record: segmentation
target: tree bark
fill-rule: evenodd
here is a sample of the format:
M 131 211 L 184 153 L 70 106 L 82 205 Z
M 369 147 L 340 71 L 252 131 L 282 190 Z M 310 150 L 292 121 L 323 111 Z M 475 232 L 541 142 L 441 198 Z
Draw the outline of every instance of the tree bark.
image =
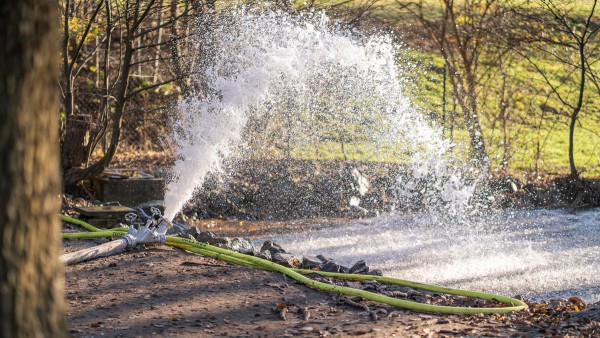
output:
M 58 4 L 51 0 L 3 0 L 0 5 L 0 82 L 0 337 L 68 337 L 65 313 L 62 264 L 58 260 L 60 244 L 60 223 L 57 214 L 60 207 L 59 193 L 61 188 L 59 167 L 57 73 L 58 42 L 56 30 Z
M 479 117 L 477 101 L 475 90 L 475 82 L 470 71 L 467 75 L 468 82 L 467 98 L 466 97 L 468 109 L 463 112 L 467 126 L 470 138 L 472 155 L 471 157 L 477 167 L 482 167 L 486 166 L 488 162 L 487 153 L 484 140 Z
M 586 84 L 586 62 L 587 62 L 584 49 L 585 49 L 585 44 L 580 44 L 578 49 L 578 53 L 580 64 L 580 73 L 579 90 L 577 102 L 576 106 L 574 108 L 570 118 L 569 137 L 569 145 L 568 154 L 570 169 L 570 175 L 575 178 L 579 178 L 579 173 L 576 166 L 574 156 L 574 134 L 576 123 L 578 119 L 579 114 L 583 106 L 585 88 Z M 585 34 L 581 40 L 584 42 Z

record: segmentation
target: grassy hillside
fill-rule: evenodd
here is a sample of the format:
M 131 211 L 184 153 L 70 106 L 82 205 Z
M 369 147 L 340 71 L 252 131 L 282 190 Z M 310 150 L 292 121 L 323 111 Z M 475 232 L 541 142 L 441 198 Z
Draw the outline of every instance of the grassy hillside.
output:
M 568 149 L 569 123 L 569 108 L 558 101 L 543 78 L 527 60 L 512 55 L 503 75 L 499 68 L 489 67 L 479 90 L 478 99 L 481 122 L 492 170 L 503 170 L 531 174 L 569 174 Z M 427 37 L 419 21 L 405 11 L 401 11 L 395 2 L 381 1 L 376 3 L 370 11 L 371 19 L 364 19 L 366 25 L 393 28 L 406 46 L 399 57 L 399 65 L 412 65 L 405 69 L 406 93 L 420 110 L 431 118 L 432 122 L 444 128 L 444 134 L 456 144 L 457 154 L 465 154 L 468 147 L 468 135 L 461 117 L 460 108 L 453 103 L 450 81 L 446 79 L 446 105 L 443 109 L 443 74 L 444 62 L 439 52 Z M 597 88 L 588 82 L 584 104 L 574 135 L 575 164 L 583 177 L 600 177 L 600 94 Z M 558 61 L 533 55 L 530 59 L 542 68 L 553 83 L 564 82 L 559 88 L 561 94 L 573 103 L 576 86 L 575 77 Z M 354 159 L 398 161 L 389 147 L 374 147 L 357 142 L 343 145 L 347 158 Z M 303 146 L 293 152 L 298 156 L 342 158 L 341 144 L 329 141 L 317 145 Z M 504 88 L 510 92 L 507 99 L 508 106 L 503 120 L 500 113 L 502 82 L 506 79 Z M 592 0 L 575 2 L 575 15 L 584 15 L 591 6 Z M 344 4 L 349 11 L 364 6 L 368 2 L 355 1 Z M 426 0 L 432 10 L 424 14 L 433 17 L 439 14 L 434 10 L 438 2 Z M 485 65 L 489 60 L 482 56 L 481 63 Z M 591 64 L 599 72 L 598 64 Z M 508 147 L 504 147 L 505 140 Z
M 507 65 L 503 70 L 494 67 L 494 61 L 484 55 L 480 61 L 486 71 L 478 91 L 479 116 L 492 169 L 532 174 L 568 174 L 568 109 L 558 101 L 540 75 L 526 59 L 513 55 L 503 61 Z M 300 8 L 315 4 L 317 8 L 328 8 L 329 13 L 343 21 L 352 22 L 365 31 L 382 30 L 394 33 L 404 46 L 398 54 L 398 64 L 403 67 L 404 92 L 420 111 L 443 130 L 444 135 L 455 143 L 456 156 L 467 156 L 468 136 L 459 106 L 455 102 L 450 82 L 446 80 L 446 94 L 444 107 L 444 60 L 418 20 L 392 0 L 336 0 L 332 1 L 298 2 Z M 357 135 L 370 127 L 356 122 L 347 122 L 345 127 L 352 135 L 342 144 L 329 134 L 309 144 L 294 144 L 280 138 L 287 122 L 273 121 L 279 139 L 269 140 L 271 147 L 259 151 L 270 157 L 292 156 L 299 158 L 344 159 L 375 161 L 402 162 L 407 155 L 401 153 L 391 144 L 366 144 L 364 135 Z M 158 143 L 152 136 L 166 133 L 164 119 L 170 113 L 168 108 L 181 92 L 178 84 L 169 83 L 147 92 L 129 104 L 124 123 L 122 142 L 143 148 L 169 147 Z M 582 175 L 586 177 L 600 177 L 600 93 L 598 88 L 588 83 L 585 101 L 575 133 L 575 160 Z M 75 104 L 81 112 L 99 117 L 102 70 L 96 69 L 102 58 L 95 58 L 96 65 L 91 64 L 92 57 L 77 79 Z M 145 87 L 170 74 L 171 48 L 163 47 L 161 63 L 147 62 L 132 73 L 130 88 Z M 559 91 L 573 100 L 576 75 L 565 71 L 565 64 L 535 55 L 530 55 L 531 59 L 548 72 L 550 80 L 557 82 L 565 80 Z M 427 6 L 424 15 L 431 18 L 439 18 L 439 0 L 422 0 Z M 84 30 L 86 21 L 74 16 L 69 26 L 74 37 Z M 110 65 L 119 65 L 121 42 L 116 37 L 112 43 L 114 55 L 110 57 Z M 157 53 L 153 47 L 134 55 L 140 60 L 151 60 Z M 576 15 L 590 7 L 593 0 L 574 1 Z M 501 115 L 502 90 L 510 92 L 506 97 L 506 111 Z M 232 5 L 232 0 L 216 2 L 218 10 Z M 91 37 L 84 48 L 90 52 L 97 50 Z M 600 74 L 600 60 L 596 59 L 590 64 Z M 151 46 L 159 36 L 148 36 L 146 43 Z M 466 0 L 457 0 L 456 5 L 462 5 Z M 117 75 L 111 75 L 109 79 L 119 79 Z M 103 31 L 94 27 L 94 34 Z M 593 47 L 600 45 L 597 38 Z M 312 129 L 325 129 L 322 125 Z M 255 132 L 268 134 L 261 129 Z M 194 49 L 189 55 L 196 56 Z M 193 63 L 185 60 L 184 65 Z M 497 3 L 508 3 L 504 0 Z
M 513 71 L 518 75 L 513 86 L 518 86 L 519 93 L 511 110 L 510 120 L 507 121 L 507 132 L 510 145 L 508 160 L 508 170 L 531 173 L 537 170 L 541 174 L 569 174 L 568 151 L 569 119 L 560 113 L 561 106 L 554 100 L 547 100 L 549 90 L 538 74 L 522 62 L 515 64 Z M 443 74 L 442 76 L 443 61 L 440 55 L 433 51 L 426 52 L 413 50 L 408 54 L 420 61 L 418 68 L 411 73 L 413 80 L 408 92 L 415 104 L 432 115 L 438 124 L 442 124 Z M 583 176 L 590 177 L 600 176 L 600 95 L 589 85 L 587 100 L 581 113 L 574 137 L 575 147 L 575 160 Z M 482 124 L 492 168 L 497 169 L 501 167 L 503 148 L 503 134 L 498 121 L 494 124 L 495 116 L 483 115 Z M 468 135 L 462 124 L 459 111 L 455 117 L 452 133 L 450 133 L 452 98 L 448 96 L 446 108 L 446 122 L 445 135 L 459 145 L 468 143 Z M 494 112 L 500 103 L 497 96 L 489 95 L 480 103 L 482 110 Z M 549 105 L 557 107 L 545 112 L 541 109 Z M 446 90 L 451 91 L 448 81 Z

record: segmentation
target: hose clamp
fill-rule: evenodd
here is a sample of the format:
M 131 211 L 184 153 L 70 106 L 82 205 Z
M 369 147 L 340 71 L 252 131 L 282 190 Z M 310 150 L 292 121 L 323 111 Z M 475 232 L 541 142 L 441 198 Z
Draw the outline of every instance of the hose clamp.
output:
M 146 224 L 137 228 L 134 226 L 134 222 L 137 217 L 134 213 L 127 214 L 125 217 L 129 224 L 128 229 L 128 234 L 124 236 L 125 239 L 130 247 L 134 246 L 137 244 L 162 244 L 166 243 L 166 231 L 172 226 L 170 222 L 163 217 L 159 209 L 153 207 L 151 210 L 152 216 L 147 220 Z
M 155 233 L 155 243 L 160 244 L 165 244 L 166 242 L 166 236 L 165 234 L 161 234 L 157 233 L 156 235 Z
M 136 238 L 129 233 L 122 237 L 127 243 L 127 247 L 134 247 L 137 243 L 137 242 Z

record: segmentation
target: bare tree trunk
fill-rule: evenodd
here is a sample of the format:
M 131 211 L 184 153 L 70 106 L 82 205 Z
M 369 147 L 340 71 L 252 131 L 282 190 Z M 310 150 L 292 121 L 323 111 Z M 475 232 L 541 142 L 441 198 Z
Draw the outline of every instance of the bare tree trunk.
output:
M 163 5 L 163 0 L 159 0 L 158 6 L 159 10 L 158 15 L 158 26 L 160 27 L 157 34 L 157 42 L 155 58 L 153 74 L 153 83 L 156 83 L 158 80 L 159 69 L 159 65 L 161 54 L 161 50 L 163 31 L 164 16 Z
M 546 28 L 543 34 L 532 40 L 537 47 L 533 50 L 551 48 L 551 53 L 545 52 L 551 56 L 552 62 L 556 62 L 564 67 L 564 75 L 558 75 L 553 68 L 553 77 L 563 78 L 557 83 L 551 81 L 548 75 L 550 71 L 545 69 L 526 52 L 519 52 L 536 70 L 543 78 L 552 93 L 570 112 L 569 118 L 568 153 L 570 176 L 578 179 L 579 174 L 574 157 L 574 133 L 578 118 L 584 107 L 585 99 L 586 82 L 588 78 L 594 83 L 593 79 L 597 78 L 596 72 L 591 67 L 597 60 L 597 39 L 600 29 L 597 24 L 596 8 L 598 4 L 597 0 L 590 1 L 591 7 L 584 6 L 565 9 L 561 1 L 543 0 L 539 12 L 532 11 L 529 15 L 530 9 L 517 11 L 525 14 L 526 22 L 530 21 L 543 24 Z M 578 78 L 575 82 L 577 86 L 577 94 L 575 102 L 559 88 L 572 85 L 567 82 L 572 74 L 577 74 Z M 586 19 L 581 21 L 582 14 L 586 15 Z M 526 24 L 525 29 L 532 31 Z M 564 53 L 555 53 L 555 51 L 563 51 Z M 575 51 L 577 54 L 575 63 Z M 546 35 L 553 38 L 548 39 Z
M 133 30 L 128 27 L 125 39 L 121 42 L 125 45 L 121 75 L 115 97 L 115 110 L 113 117 L 110 143 L 106 152 L 102 158 L 90 166 L 83 168 L 79 168 L 75 167 L 71 168 L 64 173 L 64 179 L 67 185 L 73 185 L 80 181 L 90 178 L 101 173 L 104 169 L 112 160 L 116 152 L 119 143 L 124 110 L 127 99 L 127 91 L 129 84 L 129 77 L 131 73 L 134 48 Z
M 569 143 L 568 154 L 570 170 L 570 175 L 575 178 L 579 177 L 579 174 L 575 164 L 574 157 L 574 132 L 578 114 L 574 113 L 571 117 L 570 119 L 569 134 Z
M 109 145 L 103 157 L 94 163 L 84 168 L 75 167 L 69 168 L 63 168 L 64 173 L 63 178 L 67 186 L 73 185 L 82 180 L 88 179 L 101 173 L 109 164 L 116 153 L 122 130 L 122 126 L 124 110 L 128 99 L 128 90 L 131 73 L 134 66 L 132 61 L 135 51 L 134 45 L 135 33 L 141 23 L 146 17 L 148 11 L 142 12 L 139 1 L 132 4 L 133 10 L 129 17 L 126 17 L 126 29 L 125 36 L 120 43 L 125 46 L 122 62 L 119 79 L 116 85 L 116 91 L 114 99 L 114 112 L 112 116 L 111 136 Z M 126 6 L 125 11 L 127 14 L 131 7 Z M 152 6 L 153 2 L 152 0 L 147 6 Z
M 502 143 L 502 156 L 500 166 L 501 169 L 505 171 L 508 167 L 509 153 L 510 149 L 509 145 L 508 124 L 510 100 L 511 93 L 512 91 L 508 89 L 508 79 L 506 69 L 507 65 L 500 61 L 498 65 L 500 71 L 501 83 L 499 90 L 499 97 L 500 101 L 499 106 L 499 113 L 492 123 L 491 130 L 495 130 L 496 123 L 499 119 L 501 125 Z
M 57 216 L 60 206 L 60 186 L 58 136 L 57 58 L 58 52 L 56 29 L 58 3 L 50 0 L 5 0 L 0 3 L 0 61 L 0 167 L 0 295 L 0 337 L 68 337 L 65 313 L 62 266 L 59 261 L 60 223 Z
M 184 95 L 188 93 L 187 85 L 184 80 L 182 76 L 181 76 L 184 72 L 180 57 L 182 54 L 182 48 L 180 44 L 176 43 L 175 39 L 179 34 L 179 30 L 178 26 L 179 20 L 171 25 L 171 41 L 170 45 L 171 53 L 171 61 L 174 68 L 175 76 L 176 79 L 175 82 L 179 87 Z M 175 18 L 179 16 L 178 3 L 176 0 L 171 0 L 170 9 L 170 13 L 171 19 Z
M 100 53 L 95 53 L 95 58 L 94 56 L 95 62 L 95 87 L 99 87 L 100 83 Z M 95 44 L 98 45 L 100 44 L 100 39 L 99 35 L 96 35 L 95 38 Z
M 61 136 L 61 167 L 68 168 L 80 166 L 86 162 L 87 156 L 87 146 L 90 128 L 91 116 L 79 114 L 75 107 L 75 97 L 74 88 L 75 74 L 78 72 L 75 61 L 82 52 L 85 40 L 102 6 L 101 2 L 98 3 L 86 26 L 83 36 L 78 43 L 76 42 L 71 43 L 72 36 L 69 33 L 69 17 L 77 15 L 75 7 L 68 12 L 69 3 L 74 3 L 75 1 L 66 0 L 63 28 L 63 39 L 62 43 L 63 55 L 63 72 L 65 83 L 63 90 L 66 122 L 66 125 Z M 88 3 L 84 3 L 83 10 L 85 14 Z
M 472 158 L 478 168 L 487 164 L 487 153 L 482 132 L 480 121 L 478 114 L 478 109 L 475 91 L 475 83 L 469 83 L 468 96 L 467 98 L 468 110 L 464 112 L 465 120 L 470 138 L 472 153 Z
M 69 30 L 69 23 L 70 13 L 73 13 L 74 9 L 73 8 L 74 4 L 70 0 L 66 0 L 65 7 L 64 19 L 63 28 L 64 29 L 63 36 L 63 42 L 62 47 L 63 51 L 63 70 L 65 77 L 65 87 L 63 91 L 65 106 L 65 113 L 67 117 L 70 117 L 73 112 L 73 108 L 74 104 L 73 99 L 73 86 L 71 73 L 69 70 L 70 66 L 69 57 L 69 41 L 70 37 Z
M 586 67 L 585 44 L 580 44 L 579 47 L 578 53 L 580 64 L 580 73 L 579 90 L 577 102 L 576 106 L 574 108 L 570 118 L 569 137 L 569 146 L 568 153 L 570 169 L 570 175 L 575 178 L 579 178 L 579 173 L 575 164 L 574 155 L 574 134 L 576 123 L 578 119 L 579 114 L 583 106 L 584 95 L 586 83 Z
M 468 133 L 471 147 L 471 159 L 476 167 L 482 167 L 486 165 L 488 158 L 478 113 L 477 97 L 475 91 L 476 84 L 471 70 L 465 67 L 465 76 L 457 75 L 454 65 L 446 64 L 454 75 L 450 77 L 455 99 L 462 110 L 463 116 Z
M 135 54 L 137 54 L 137 58 L 135 58 L 133 62 L 136 63 L 137 61 L 137 74 L 135 74 L 139 77 L 143 77 L 142 68 L 142 62 L 141 62 L 143 59 L 141 51 L 142 40 L 141 36 L 138 36 L 136 40 L 137 42 L 137 49 Z
M 175 81 L 186 92 L 190 86 L 186 78 L 193 68 L 186 59 L 192 58 L 182 49 L 185 42 L 194 43 L 193 39 L 186 40 L 182 28 L 184 23 L 190 26 L 189 33 L 194 32 L 192 15 L 196 9 L 201 11 L 202 2 L 197 0 L 169 0 L 117 1 L 99 0 L 93 4 L 72 0 L 64 0 L 66 9 L 63 24 L 64 34 L 63 47 L 64 97 L 67 122 L 61 135 L 63 180 L 67 188 L 100 173 L 110 163 L 118 146 L 121 126 L 124 118 L 124 107 L 132 98 L 141 93 Z M 78 80 L 86 66 L 96 55 L 102 69 L 102 98 L 98 117 L 91 121 L 81 114 L 73 103 L 76 94 L 83 81 Z M 129 86 L 130 76 L 142 76 L 145 67 L 152 67 L 152 60 L 144 60 L 144 53 L 158 57 L 154 60 L 155 74 L 149 74 L 153 80 L 153 84 L 147 85 L 138 80 L 133 87 Z M 163 47 L 171 49 L 175 71 L 171 71 L 171 66 L 157 70 L 165 51 Z M 82 17 L 85 28 L 82 34 L 69 31 L 69 18 Z M 93 22 L 99 22 L 103 28 L 100 39 L 94 44 L 88 37 L 94 32 Z M 91 155 L 100 143 L 104 151 L 102 159 L 93 160 Z M 88 7 L 88 15 L 76 14 L 80 4 Z M 171 76 L 165 80 L 160 77 L 168 72 Z M 117 43 L 112 42 L 112 36 L 118 34 Z M 158 30 L 158 43 L 154 42 L 154 36 Z M 104 59 L 98 56 L 104 50 Z M 106 14 L 102 16 L 102 6 Z M 140 105 L 134 101 L 131 105 Z M 181 34 L 174 37 L 170 34 Z M 149 62 L 149 66 L 141 65 Z

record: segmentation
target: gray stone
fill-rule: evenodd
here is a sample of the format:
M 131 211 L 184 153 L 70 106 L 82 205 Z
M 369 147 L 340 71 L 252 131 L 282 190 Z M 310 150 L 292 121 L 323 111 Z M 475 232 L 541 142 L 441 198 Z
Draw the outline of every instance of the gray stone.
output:
M 281 246 L 277 244 L 270 240 L 266 241 L 265 241 L 261 247 L 260 251 L 269 251 L 273 257 L 276 253 L 287 253 Z
M 196 241 L 195 237 L 191 235 L 181 234 L 181 236 L 180 237 L 194 241 Z
M 347 273 L 348 269 L 337 263 L 332 260 L 326 262 L 321 265 L 321 271 L 327 272 L 344 273 L 344 267 Z
M 233 251 L 238 252 L 243 254 L 254 255 L 254 254 L 256 250 L 251 240 L 246 238 L 233 238 L 230 243 L 229 245 L 229 249 Z
M 273 256 L 273 262 L 274 262 L 281 265 L 289 267 L 296 267 L 300 266 L 300 261 L 291 254 L 287 253 L 275 253 Z
M 310 269 L 318 267 L 320 267 L 322 263 L 323 262 L 316 257 L 312 256 L 303 256 L 302 261 L 302 267 L 305 269 Z
M 349 272 L 352 274 L 365 274 L 369 272 L 369 268 L 366 264 L 364 260 L 358 260 L 349 270 Z
M 220 237 L 212 240 L 208 244 L 224 249 L 230 250 L 231 244 L 231 239 L 226 237 Z
M 372 270 L 366 273 L 363 274 L 365 274 L 377 276 L 383 276 L 383 274 L 382 270 L 378 269 L 373 269 L 375 270 Z
M 186 236 L 187 235 L 190 235 L 194 237 L 195 238 L 201 234 L 201 232 L 198 228 L 194 227 L 192 227 L 185 231 Z
M 219 237 L 219 236 L 212 232 L 199 232 L 201 233 L 195 236 L 195 237 L 197 241 L 210 244 L 211 245 L 220 246 L 220 247 L 229 245 L 229 240 L 226 238 Z
M 329 261 L 333 261 L 333 259 L 325 256 L 321 254 L 319 254 L 318 256 L 317 254 L 317 258 L 322 261 L 321 262 L 325 263 Z
M 272 260 L 272 256 L 270 252 L 271 251 L 264 250 L 266 251 L 261 251 L 255 254 L 256 257 L 267 260 L 271 261 Z
M 173 227 L 167 231 L 167 234 L 173 233 L 184 232 L 188 231 L 190 228 L 189 223 L 185 222 L 172 222 Z

